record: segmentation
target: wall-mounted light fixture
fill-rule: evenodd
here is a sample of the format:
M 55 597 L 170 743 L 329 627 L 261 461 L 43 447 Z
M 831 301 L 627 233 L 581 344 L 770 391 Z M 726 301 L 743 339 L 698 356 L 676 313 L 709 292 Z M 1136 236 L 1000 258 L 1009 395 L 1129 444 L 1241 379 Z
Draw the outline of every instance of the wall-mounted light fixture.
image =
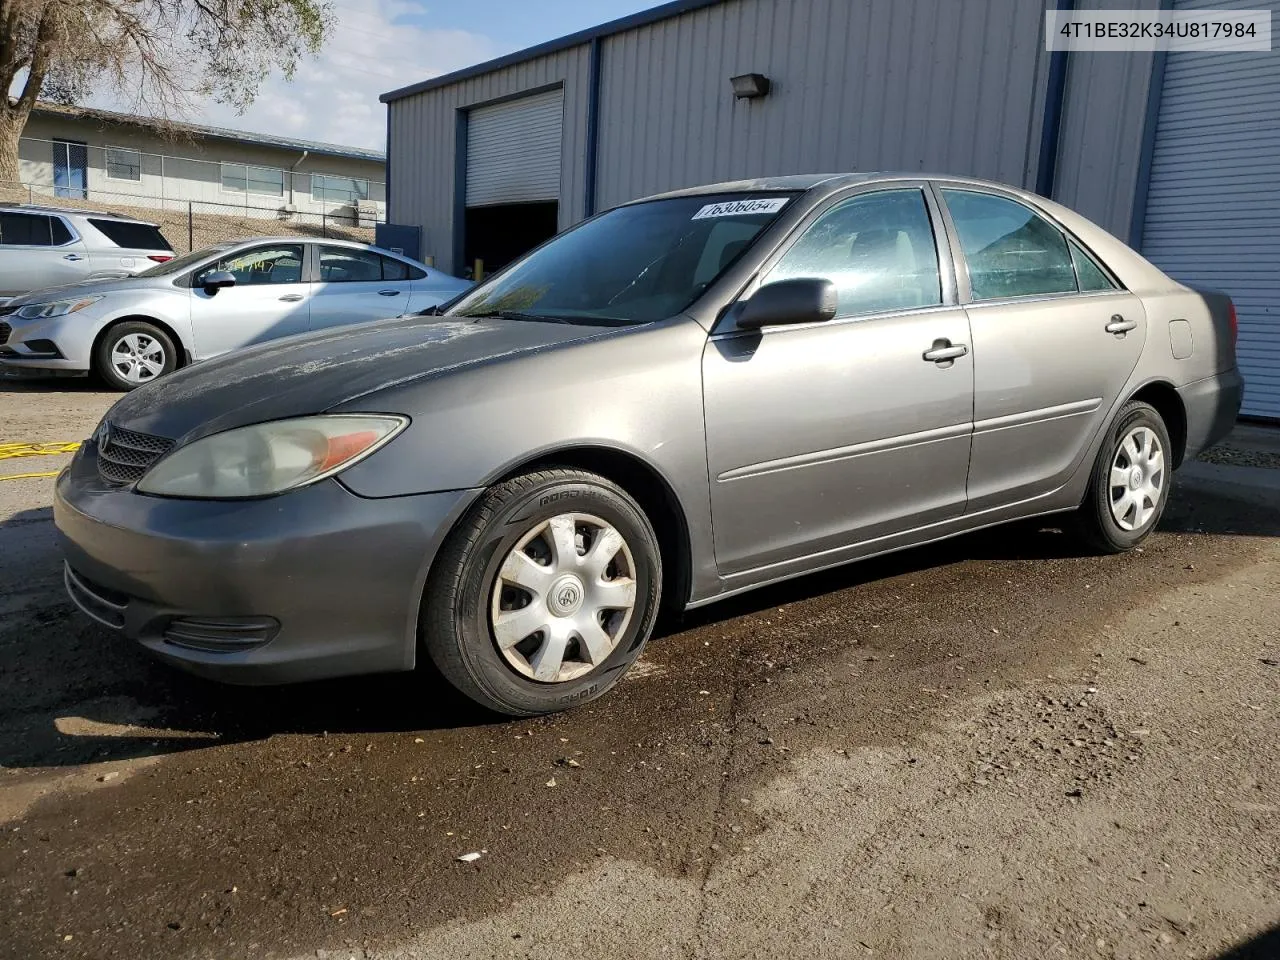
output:
M 750 73 L 730 78 L 735 99 L 751 99 L 763 97 L 769 93 L 771 85 L 769 78 L 759 73 Z

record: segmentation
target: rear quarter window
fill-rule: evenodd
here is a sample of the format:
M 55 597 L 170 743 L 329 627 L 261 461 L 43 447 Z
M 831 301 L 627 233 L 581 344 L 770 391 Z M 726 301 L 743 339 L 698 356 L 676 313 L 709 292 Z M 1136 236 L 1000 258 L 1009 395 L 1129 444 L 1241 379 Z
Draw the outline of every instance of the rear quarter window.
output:
M 118 247 L 149 250 L 173 250 L 171 245 L 156 226 L 148 224 L 107 219 L 89 218 L 89 223 Z

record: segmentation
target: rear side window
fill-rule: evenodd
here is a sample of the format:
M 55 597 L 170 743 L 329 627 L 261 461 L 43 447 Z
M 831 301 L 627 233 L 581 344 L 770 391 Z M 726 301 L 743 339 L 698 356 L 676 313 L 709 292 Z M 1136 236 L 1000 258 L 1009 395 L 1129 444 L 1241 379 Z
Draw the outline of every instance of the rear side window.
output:
M 767 283 L 794 278 L 824 278 L 833 281 L 838 291 L 838 318 L 938 305 L 942 302 L 938 255 L 928 211 L 921 190 L 913 188 L 864 194 L 841 202 L 822 215 L 780 259 L 763 282 Z
M 392 258 L 383 256 L 382 261 L 382 280 L 417 280 L 424 279 L 427 274 L 421 269 Z
M 63 220 L 59 217 L 51 217 L 50 221 L 51 237 L 53 245 L 61 245 L 70 242 L 73 238 L 69 228 Z
M 1070 252 L 1076 272 L 1079 290 L 1085 292 L 1113 290 L 1115 286 L 1110 279 L 1084 251 L 1074 241 L 1069 241 Z
M 0 245 L 50 246 L 53 242 L 52 218 L 46 215 L 19 213 L 0 213 Z
M 989 194 L 943 189 L 943 194 L 956 229 L 967 265 L 973 300 L 982 300 L 1077 292 L 1076 273 L 1065 237 L 1060 230 L 1019 202 Z
M 155 225 L 101 218 L 89 218 L 89 223 L 118 247 L 147 250 L 159 250 L 172 251 L 172 247 Z

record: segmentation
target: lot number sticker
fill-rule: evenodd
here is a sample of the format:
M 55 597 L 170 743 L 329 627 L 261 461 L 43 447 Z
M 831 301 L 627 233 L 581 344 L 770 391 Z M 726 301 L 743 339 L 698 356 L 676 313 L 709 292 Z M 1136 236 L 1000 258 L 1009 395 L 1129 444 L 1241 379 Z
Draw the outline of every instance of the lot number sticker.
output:
M 735 201 L 710 204 L 702 207 L 691 219 L 696 220 L 744 214 L 752 214 L 775 213 L 782 209 L 788 202 L 789 198 L 773 198 Z

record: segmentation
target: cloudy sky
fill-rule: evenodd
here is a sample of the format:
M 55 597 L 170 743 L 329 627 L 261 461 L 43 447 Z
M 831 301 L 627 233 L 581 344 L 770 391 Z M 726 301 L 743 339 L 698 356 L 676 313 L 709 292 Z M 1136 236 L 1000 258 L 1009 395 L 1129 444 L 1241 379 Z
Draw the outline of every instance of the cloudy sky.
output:
M 242 115 L 215 104 L 188 119 L 195 122 L 357 146 L 384 148 L 386 107 L 378 101 L 379 94 L 657 5 L 657 0 L 470 0 L 466 3 L 446 0 L 334 0 L 338 22 L 333 36 L 320 57 L 300 65 L 292 83 L 274 77 L 262 89 L 257 101 Z

